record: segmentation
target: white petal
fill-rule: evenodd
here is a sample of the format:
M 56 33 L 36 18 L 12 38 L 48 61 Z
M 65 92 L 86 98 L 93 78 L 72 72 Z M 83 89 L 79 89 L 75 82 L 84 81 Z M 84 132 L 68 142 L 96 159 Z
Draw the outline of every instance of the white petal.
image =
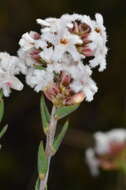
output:
M 43 26 L 50 26 L 50 24 L 44 20 L 42 19 L 36 19 L 37 23 Z

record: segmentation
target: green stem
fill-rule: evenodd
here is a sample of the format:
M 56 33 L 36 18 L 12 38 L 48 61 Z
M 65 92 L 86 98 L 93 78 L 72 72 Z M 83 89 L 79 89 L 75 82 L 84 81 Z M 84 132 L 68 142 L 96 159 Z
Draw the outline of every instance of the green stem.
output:
M 52 151 L 52 147 L 54 140 L 56 129 L 57 124 L 57 120 L 55 119 L 54 115 L 56 111 L 56 107 L 54 106 L 53 105 L 51 116 L 49 127 L 48 134 L 47 132 L 46 145 L 45 151 L 48 161 L 48 170 L 44 179 L 42 181 L 41 179 L 40 186 L 40 190 L 44 190 L 48 189 L 46 188 L 49 174 L 50 164 L 52 156 L 53 156 Z

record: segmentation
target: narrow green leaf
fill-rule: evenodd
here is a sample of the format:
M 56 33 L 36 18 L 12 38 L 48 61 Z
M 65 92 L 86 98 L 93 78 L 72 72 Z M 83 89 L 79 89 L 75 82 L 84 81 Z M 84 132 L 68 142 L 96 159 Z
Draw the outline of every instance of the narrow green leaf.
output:
M 41 179 L 37 178 L 35 186 L 35 190 L 39 190 L 40 188 L 40 180 Z
M 42 94 L 41 99 L 40 106 L 41 114 L 43 129 L 45 134 L 47 134 L 48 130 L 48 127 L 50 119 L 50 115 L 47 107 L 46 104 L 45 100 L 43 95 Z
M 55 115 L 55 117 L 57 120 L 62 118 L 68 115 L 74 111 L 79 107 L 79 104 L 77 104 L 75 105 L 68 106 L 64 106 L 62 107 L 57 109 Z
M 65 135 L 69 125 L 68 121 L 66 121 L 61 131 L 54 141 L 52 148 L 54 153 L 58 151 L 57 150 L 59 149 L 59 147 L 61 144 Z
M 6 133 L 8 126 L 7 124 L 0 132 L 0 138 L 2 138 L 2 136 Z
M 4 111 L 4 102 L 2 96 L 3 98 L 3 94 L 1 90 L 0 92 L 0 122 L 1 122 L 3 117 Z
M 48 161 L 44 150 L 43 143 L 42 141 L 39 146 L 38 155 L 38 169 L 39 177 L 40 179 L 44 179 L 45 175 L 46 175 L 48 168 Z
M 49 122 L 51 117 L 47 107 L 46 104 L 45 100 L 44 95 L 42 95 L 43 97 L 43 103 L 45 111 L 47 121 Z

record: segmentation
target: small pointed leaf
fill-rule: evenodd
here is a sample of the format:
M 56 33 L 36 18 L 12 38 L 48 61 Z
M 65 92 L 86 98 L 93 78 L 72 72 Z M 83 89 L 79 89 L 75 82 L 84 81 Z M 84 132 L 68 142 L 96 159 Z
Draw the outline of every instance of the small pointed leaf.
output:
M 1 122 L 3 117 L 4 111 L 4 102 L 2 96 L 3 98 L 3 94 L 1 90 L 0 92 L 0 122 Z
M 62 142 L 67 130 L 69 125 L 68 121 L 66 121 L 61 131 L 54 141 L 52 148 L 52 149 L 54 153 L 57 152 L 57 151 L 59 148 Z
M 0 138 L 2 138 L 2 136 L 6 133 L 8 126 L 7 124 L 0 132 Z
M 43 143 L 42 141 L 39 146 L 38 155 L 38 169 L 39 177 L 40 179 L 44 179 L 45 175 L 46 175 L 48 168 L 48 161 L 44 150 Z
M 57 120 L 62 118 L 68 115 L 74 111 L 79 107 L 79 104 L 75 104 L 77 105 L 65 106 L 61 107 L 56 110 L 55 117 Z
M 45 100 L 43 95 L 42 94 L 41 99 L 40 106 L 41 114 L 43 129 L 45 134 L 47 134 L 48 130 L 48 127 L 50 119 L 50 115 L 47 107 L 46 104 Z

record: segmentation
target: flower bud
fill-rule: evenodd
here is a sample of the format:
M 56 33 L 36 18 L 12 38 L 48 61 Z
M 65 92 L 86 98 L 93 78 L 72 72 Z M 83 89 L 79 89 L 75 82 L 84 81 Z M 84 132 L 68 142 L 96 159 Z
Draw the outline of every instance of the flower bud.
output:
M 69 100 L 68 102 L 67 100 L 67 104 L 70 105 L 74 104 L 78 104 L 82 102 L 84 100 L 85 96 L 83 92 L 80 92 L 72 96 Z
M 39 40 L 41 36 L 40 35 L 38 32 L 34 32 L 33 37 L 34 40 Z
M 33 50 L 30 54 L 33 59 L 37 61 L 40 61 L 41 58 L 39 54 L 40 52 L 40 50 L 38 49 L 34 49 L 36 50 Z
M 71 79 L 70 75 L 69 75 L 64 72 L 62 72 L 61 77 L 61 84 L 65 86 L 69 85 L 71 81 Z

